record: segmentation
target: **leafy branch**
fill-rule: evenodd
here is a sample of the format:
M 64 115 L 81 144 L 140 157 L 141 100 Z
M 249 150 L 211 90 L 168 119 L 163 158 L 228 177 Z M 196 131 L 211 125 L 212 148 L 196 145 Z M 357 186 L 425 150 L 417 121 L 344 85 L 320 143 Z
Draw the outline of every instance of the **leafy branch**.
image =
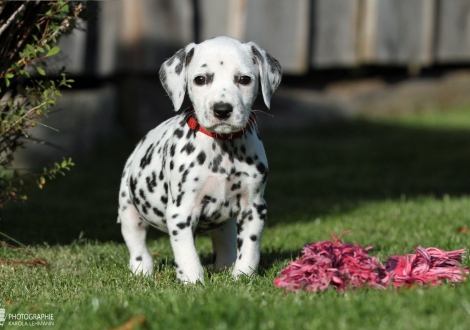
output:
M 43 169 L 42 173 L 27 172 L 20 175 L 20 171 L 12 168 L 15 151 L 20 147 L 24 147 L 24 141 L 30 137 L 27 131 L 38 125 L 42 125 L 41 120 L 48 115 L 50 108 L 56 104 L 56 99 L 61 95 L 60 88 L 70 88 L 73 80 L 67 79 L 64 67 L 58 73 L 52 73 L 52 78 L 45 72 L 46 64 L 44 60 L 58 54 L 60 50 L 57 41 L 60 36 L 69 32 L 78 27 L 78 19 L 83 14 L 85 7 L 84 2 L 64 0 L 53 1 L 15 2 L 0 0 L 0 207 L 13 200 L 25 200 L 27 196 L 23 193 L 28 187 L 28 183 L 35 183 L 42 189 L 47 179 L 53 179 L 59 174 L 63 175 L 74 165 L 71 159 L 65 160 Z

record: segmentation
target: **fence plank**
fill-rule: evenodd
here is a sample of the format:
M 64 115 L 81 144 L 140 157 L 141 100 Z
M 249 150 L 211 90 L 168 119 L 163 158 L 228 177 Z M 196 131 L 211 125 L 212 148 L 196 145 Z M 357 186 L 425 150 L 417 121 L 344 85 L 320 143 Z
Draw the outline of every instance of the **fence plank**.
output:
M 279 60 L 285 72 L 290 73 L 304 73 L 308 68 L 309 9 L 310 7 L 310 1 L 306 0 L 258 0 L 256 1 L 248 1 L 246 12 L 247 14 L 245 40 L 251 40 L 256 42 L 262 47 Z
M 435 6 L 435 0 L 382 0 L 378 2 L 378 18 L 375 53 L 375 62 L 379 64 L 408 65 L 427 65 L 431 63 L 433 57 L 432 54 Z
M 311 62 L 312 66 L 319 68 L 338 66 L 349 66 L 355 64 L 356 60 L 356 25 L 358 0 L 317 0 L 313 2 L 313 8 L 311 16 L 313 26 L 312 41 Z
M 163 0 L 126 0 L 118 2 L 123 8 L 123 12 L 120 35 L 119 69 L 125 71 L 144 71 L 148 73 L 157 73 L 161 64 L 166 58 L 172 55 L 175 50 L 184 46 L 193 40 L 193 10 L 191 2 L 186 0 L 175 0 L 171 1 Z
M 227 23 L 229 15 L 229 1 L 211 0 L 200 0 L 200 29 L 201 41 L 221 35 L 228 35 L 228 27 Z
M 450 0 L 442 1 L 439 2 L 438 26 L 436 38 L 436 60 L 441 63 L 460 62 L 468 62 L 470 59 L 470 0 Z

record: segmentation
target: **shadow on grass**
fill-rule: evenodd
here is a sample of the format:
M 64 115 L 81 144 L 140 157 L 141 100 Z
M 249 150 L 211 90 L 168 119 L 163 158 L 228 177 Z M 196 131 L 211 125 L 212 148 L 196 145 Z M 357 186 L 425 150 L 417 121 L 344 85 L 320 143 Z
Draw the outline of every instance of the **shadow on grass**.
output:
M 424 195 L 441 196 L 445 194 L 457 196 L 470 193 L 470 130 L 432 129 L 390 124 L 384 124 L 360 120 L 356 120 L 312 127 L 295 131 L 262 132 L 270 164 L 270 175 L 266 192 L 269 214 L 269 226 L 279 223 L 309 221 L 326 214 L 345 212 L 355 208 L 361 201 L 391 199 Z M 81 236 L 93 240 L 122 242 L 120 226 L 116 224 L 118 187 L 124 162 L 134 147 L 134 143 L 119 141 L 101 149 L 92 162 L 80 163 L 66 177 L 47 184 L 43 191 L 31 191 L 27 204 L 11 204 L 1 211 L 0 230 L 26 244 L 67 244 Z M 150 230 L 151 237 L 161 236 L 155 230 Z

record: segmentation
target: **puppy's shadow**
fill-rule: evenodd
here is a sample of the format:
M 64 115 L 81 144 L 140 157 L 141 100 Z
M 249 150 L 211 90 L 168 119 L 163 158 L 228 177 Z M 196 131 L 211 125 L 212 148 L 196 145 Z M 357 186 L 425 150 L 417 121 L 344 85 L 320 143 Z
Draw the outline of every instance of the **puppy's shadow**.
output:
M 267 251 L 262 252 L 258 272 L 259 276 L 265 276 L 269 275 L 272 271 L 274 267 L 280 269 L 275 269 L 276 273 L 282 268 L 281 264 L 295 260 L 299 256 L 301 251 L 282 251 L 280 249 Z M 203 266 L 213 266 L 215 259 L 215 255 L 212 253 L 203 253 L 200 255 L 200 259 Z M 215 272 L 210 271 L 210 275 Z

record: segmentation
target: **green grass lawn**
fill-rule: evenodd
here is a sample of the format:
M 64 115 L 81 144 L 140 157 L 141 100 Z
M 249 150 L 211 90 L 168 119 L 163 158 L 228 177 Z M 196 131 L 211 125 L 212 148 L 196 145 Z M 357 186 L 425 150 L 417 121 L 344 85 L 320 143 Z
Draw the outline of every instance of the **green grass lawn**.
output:
M 140 315 L 145 316 L 146 324 L 135 323 L 137 329 L 467 329 L 470 325 L 470 280 L 455 286 L 449 285 L 433 288 L 389 289 L 385 290 L 365 289 L 339 294 L 335 292 L 286 294 L 273 286 L 273 280 L 281 269 L 298 256 L 303 244 L 314 241 L 330 239 L 332 230 L 337 234 L 349 229 L 353 231 L 344 237 L 344 241 L 375 246 L 371 253 L 384 261 L 389 255 L 412 253 L 415 246 L 436 247 L 449 250 L 470 247 L 470 235 L 459 229 L 470 225 L 470 109 L 418 114 L 403 117 L 364 119 L 314 126 L 300 131 L 280 132 L 262 132 L 270 164 L 270 174 L 266 195 L 268 206 L 268 225 L 264 232 L 260 270 L 258 278 L 233 281 L 227 273 L 215 274 L 210 271 L 211 250 L 209 237 L 199 237 L 197 243 L 202 260 L 208 269 L 205 285 L 183 285 L 176 281 L 169 239 L 152 229 L 149 239 L 150 250 L 155 254 L 156 274 L 149 278 L 131 276 L 127 268 L 128 254 L 116 222 L 118 185 L 123 164 L 134 143 L 118 141 L 100 149 L 94 161 L 80 162 L 66 178 L 46 184 L 44 191 L 31 193 L 26 204 L 10 204 L 1 214 L 0 231 L 31 247 L 27 251 L 0 246 L 0 259 L 33 260 L 38 256 L 50 263 L 50 267 L 0 264 L 0 307 L 6 307 L 7 313 L 53 313 L 55 329 L 106 329 L 119 326 Z

